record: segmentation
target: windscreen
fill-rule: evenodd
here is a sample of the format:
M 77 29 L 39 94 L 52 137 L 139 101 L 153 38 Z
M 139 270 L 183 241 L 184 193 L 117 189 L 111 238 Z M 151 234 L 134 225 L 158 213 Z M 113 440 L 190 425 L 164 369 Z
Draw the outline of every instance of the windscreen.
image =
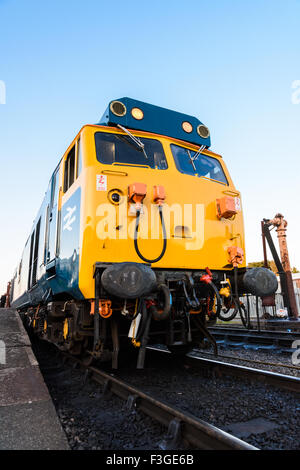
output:
M 162 145 L 158 140 L 143 138 L 138 139 L 145 145 L 143 150 L 137 143 L 132 140 L 130 136 L 117 134 L 97 132 L 95 135 L 96 153 L 98 161 L 104 164 L 110 165 L 115 164 L 127 164 L 140 166 L 141 165 L 156 169 L 167 169 L 168 166 Z
M 218 160 L 214 158 L 200 153 L 195 159 L 196 152 L 183 147 L 178 146 L 174 144 L 171 144 L 171 148 L 177 169 L 182 173 L 207 178 L 223 183 L 228 184 L 228 182 L 221 165 Z

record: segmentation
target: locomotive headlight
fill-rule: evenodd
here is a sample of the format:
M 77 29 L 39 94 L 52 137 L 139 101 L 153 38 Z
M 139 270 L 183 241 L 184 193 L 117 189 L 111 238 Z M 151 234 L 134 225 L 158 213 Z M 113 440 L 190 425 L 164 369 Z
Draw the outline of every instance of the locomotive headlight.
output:
M 193 127 L 190 122 L 186 121 L 185 120 L 182 124 L 182 128 L 185 132 L 190 133 L 193 131 Z
M 107 196 L 109 201 L 113 204 L 117 205 L 121 203 L 123 199 L 124 196 L 122 191 L 118 189 L 113 189 L 111 190 L 110 190 Z
M 131 113 L 134 119 L 135 118 L 137 120 L 142 120 L 144 116 L 144 115 L 143 111 L 139 108 L 135 108 L 137 107 L 133 108 L 132 107 Z
M 118 101 L 112 101 L 110 104 L 110 108 L 111 112 L 117 116 L 121 117 L 125 115 L 127 111 L 126 107 L 122 102 Z
M 115 192 L 115 194 L 114 192 L 111 196 L 112 201 L 117 204 L 117 202 L 118 204 L 120 200 L 120 196 L 119 194 Z
M 202 124 L 200 125 L 198 125 L 197 129 L 197 133 L 198 133 L 200 137 L 205 139 L 209 137 L 210 135 L 209 129 L 207 127 Z

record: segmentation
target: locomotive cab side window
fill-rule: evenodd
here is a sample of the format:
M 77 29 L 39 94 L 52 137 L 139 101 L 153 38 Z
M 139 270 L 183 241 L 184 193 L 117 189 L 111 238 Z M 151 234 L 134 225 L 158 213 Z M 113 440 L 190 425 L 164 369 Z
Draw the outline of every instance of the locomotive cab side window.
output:
M 37 275 L 38 255 L 39 249 L 40 231 L 41 219 L 40 217 L 36 227 L 35 235 L 34 254 L 33 258 L 32 275 L 32 286 L 34 286 L 37 282 Z
M 28 282 L 28 289 L 29 289 L 36 284 L 37 280 L 37 275 L 38 253 L 39 249 L 40 231 L 41 219 L 40 217 L 35 228 L 31 236 L 30 249 L 29 265 Z
M 30 248 L 29 263 L 28 280 L 27 286 L 28 290 L 31 288 L 31 284 L 32 266 L 33 255 L 34 239 L 34 232 L 33 232 L 30 239 Z
M 59 173 L 57 169 L 52 179 L 51 188 L 51 208 L 52 208 L 57 204 L 59 191 Z
M 81 139 L 79 138 L 76 145 L 77 152 L 76 150 L 77 155 L 76 174 L 76 179 L 77 179 L 81 172 L 82 168 L 82 154 L 81 143 Z
M 126 164 L 140 166 L 145 166 L 150 168 L 163 170 L 168 168 L 167 162 L 161 142 L 157 140 L 145 138 L 138 138 L 144 144 L 144 148 L 142 148 L 138 145 L 128 136 L 108 133 L 96 132 L 95 137 L 96 150 L 97 160 L 101 163 L 109 165 L 115 164 L 126 165 Z
M 48 251 L 48 247 L 49 229 L 49 203 L 46 210 L 45 219 L 45 227 L 44 246 L 44 264 L 45 264 L 47 260 Z
M 203 177 L 228 185 L 228 182 L 221 165 L 217 159 L 203 154 L 197 156 L 195 151 L 186 148 L 171 144 L 171 148 L 175 163 L 178 170 L 182 173 L 190 175 L 194 175 L 199 177 Z
M 64 170 L 64 192 L 66 192 L 72 185 L 75 179 L 75 145 L 74 145 L 69 152 L 65 161 Z
M 58 212 L 59 186 L 59 166 L 53 174 L 50 184 L 50 189 L 51 193 L 50 198 L 50 202 L 46 210 L 45 238 L 45 257 L 44 261 L 46 264 L 51 261 L 55 257 L 56 253 L 57 235 Z
M 22 258 L 19 264 L 18 272 L 17 273 L 18 283 L 20 283 L 21 278 L 22 262 Z

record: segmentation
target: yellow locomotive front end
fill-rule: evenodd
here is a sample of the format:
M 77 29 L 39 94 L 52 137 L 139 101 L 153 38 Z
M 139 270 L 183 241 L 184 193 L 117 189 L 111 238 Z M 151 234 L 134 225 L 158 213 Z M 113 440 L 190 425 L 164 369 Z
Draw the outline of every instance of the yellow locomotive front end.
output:
M 246 265 L 245 256 L 243 217 L 240 194 L 235 188 L 222 157 L 209 150 L 210 138 L 208 129 L 195 118 L 124 98 L 111 103 L 99 125 L 85 126 L 81 132 L 82 154 L 84 163 L 83 182 L 85 195 L 82 201 L 81 249 L 79 271 L 79 288 L 86 299 L 90 299 L 97 332 L 94 338 L 94 352 L 101 347 L 101 323 L 113 316 L 118 326 L 118 339 L 112 337 L 111 348 L 115 350 L 122 337 L 140 349 L 138 368 L 143 366 L 144 349 L 149 339 L 166 344 L 173 350 L 190 348 L 206 336 L 210 338 L 206 328 L 207 321 L 214 323 L 221 308 L 221 292 L 225 292 L 231 309 L 234 297 L 234 286 L 237 294 Z
M 221 157 L 207 150 L 196 156 L 199 147 L 189 143 L 146 132 L 132 131 L 134 136 L 144 143 L 146 155 L 134 144 L 124 131 L 110 127 L 98 126 L 87 126 L 83 132 L 86 154 L 88 187 L 84 205 L 85 221 L 82 251 L 83 266 L 80 271 L 80 288 L 85 297 L 93 297 L 93 286 L 90 281 L 94 264 L 98 261 L 105 263 L 136 262 L 149 262 L 156 269 L 200 270 L 208 267 L 214 271 L 231 271 L 235 260 L 240 268 L 245 268 L 244 245 L 244 232 L 240 193 L 235 189 L 227 169 Z M 138 235 L 138 248 L 145 260 L 140 258 L 135 248 L 134 240 L 136 221 L 136 206 L 140 200 L 141 210 Z M 155 263 L 151 262 L 159 256 L 163 248 L 163 235 L 159 213 L 161 203 L 166 232 L 166 247 L 164 255 Z M 164 194 L 160 199 L 159 191 Z
M 98 125 L 85 125 L 68 148 L 52 176 L 49 187 L 25 247 L 20 264 L 12 283 L 12 302 L 15 307 L 23 309 L 37 334 L 74 354 L 81 354 L 86 361 L 112 359 L 113 369 L 118 367 L 119 351 L 130 348 L 137 352 L 137 368 L 143 368 L 147 344 L 165 344 L 172 352 L 184 352 L 201 343 L 205 336 L 217 352 L 216 343 L 207 329 L 207 324 L 214 324 L 218 318 L 229 320 L 239 313 L 243 323 L 247 324 L 247 313 L 239 295 L 248 292 L 262 296 L 274 293 L 278 285 L 275 276 L 264 268 L 246 269 L 243 217 L 240 193 L 236 190 L 222 157 L 210 151 L 210 131 L 197 118 L 127 98 L 111 101 Z

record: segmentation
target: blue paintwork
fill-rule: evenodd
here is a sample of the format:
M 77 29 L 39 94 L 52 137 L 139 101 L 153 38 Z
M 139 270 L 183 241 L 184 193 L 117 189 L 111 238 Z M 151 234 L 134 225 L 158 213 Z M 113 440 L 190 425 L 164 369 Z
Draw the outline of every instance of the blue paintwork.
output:
M 121 101 L 126 107 L 127 111 L 125 115 L 120 117 L 114 115 L 110 109 L 110 103 L 98 124 L 105 125 L 113 125 L 120 124 L 127 128 L 151 132 L 190 142 L 200 146 L 204 145 L 209 148 L 211 144 L 210 137 L 204 139 L 199 136 L 197 132 L 197 126 L 203 123 L 195 117 L 153 105 L 126 97 L 124 97 L 113 101 Z M 142 109 L 144 113 L 144 116 L 142 120 L 136 120 L 131 116 L 131 109 L 135 107 Z M 186 133 L 182 128 L 182 122 L 187 121 L 193 126 L 193 131 L 190 133 Z
M 61 208 L 61 221 L 59 230 L 60 244 L 59 254 L 46 267 L 43 263 L 44 259 L 44 249 L 45 227 L 43 222 L 43 229 L 40 234 L 40 239 L 37 278 L 37 283 L 29 291 L 27 290 L 18 298 L 13 301 L 12 306 L 16 308 L 23 308 L 30 305 L 36 305 L 45 301 L 50 301 L 53 297 L 63 293 L 68 295 L 76 299 L 84 299 L 78 285 L 79 275 L 80 212 L 81 202 L 81 190 L 79 187 Z M 48 191 L 32 228 L 31 235 L 33 233 L 40 216 L 42 221 L 45 219 L 47 206 L 50 200 L 50 191 Z M 30 242 L 30 238 L 25 248 L 22 259 L 23 260 L 22 275 L 26 280 L 28 276 L 28 253 Z
M 79 276 L 79 259 L 80 227 L 81 190 L 79 187 L 63 206 L 61 210 L 60 239 L 60 245 L 59 256 L 56 262 L 56 276 L 59 280 L 60 285 L 63 286 L 65 292 L 69 293 L 72 297 L 79 298 L 83 298 L 78 286 Z
M 58 197 L 59 175 L 59 168 L 57 168 L 52 177 L 51 183 L 51 197 L 49 201 L 50 205 L 49 210 L 52 215 L 51 220 L 49 220 L 49 224 L 48 247 L 48 252 L 45 257 L 45 262 L 50 261 L 55 258 L 56 250 L 56 243 L 57 221 L 58 223 L 57 216 Z

